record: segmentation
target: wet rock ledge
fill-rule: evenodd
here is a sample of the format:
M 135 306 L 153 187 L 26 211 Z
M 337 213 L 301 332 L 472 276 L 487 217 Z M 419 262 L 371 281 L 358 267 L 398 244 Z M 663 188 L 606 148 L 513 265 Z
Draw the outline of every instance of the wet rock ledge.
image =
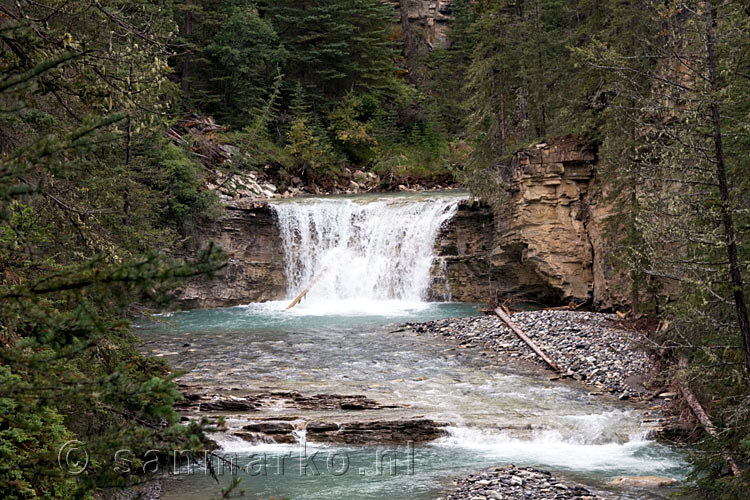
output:
M 562 311 L 533 311 L 513 314 L 512 319 L 549 357 L 556 361 L 569 376 L 594 386 L 599 390 L 614 393 L 622 399 L 637 396 L 645 396 L 647 392 L 642 385 L 648 374 L 649 366 L 647 354 L 639 348 L 638 334 L 618 327 L 616 315 L 584 312 Z M 507 361 L 526 360 L 543 363 L 500 319 L 492 316 L 440 320 L 424 323 L 406 323 L 403 328 L 420 334 L 446 338 L 458 342 L 461 348 L 482 348 Z
M 295 391 L 283 391 L 263 392 L 241 396 L 221 394 L 196 392 L 188 386 L 182 386 L 184 399 L 174 405 L 180 410 L 186 412 L 254 412 L 272 408 L 284 408 L 308 410 L 376 410 L 401 407 L 398 405 L 384 405 L 362 395 L 323 394 L 305 395 Z
M 455 490 L 443 499 L 448 500 L 551 500 L 603 500 L 605 497 L 598 496 L 583 487 L 566 484 L 556 479 L 551 473 L 531 468 L 522 468 L 511 465 L 503 467 L 498 467 L 491 471 L 469 476 L 456 482 Z

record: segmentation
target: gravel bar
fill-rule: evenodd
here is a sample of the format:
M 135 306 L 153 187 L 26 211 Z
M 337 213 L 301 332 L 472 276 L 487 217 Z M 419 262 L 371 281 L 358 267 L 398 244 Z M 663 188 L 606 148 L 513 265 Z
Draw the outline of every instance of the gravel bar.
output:
M 443 499 L 448 500 L 583 500 L 604 500 L 604 497 L 598 496 L 583 487 L 564 483 L 555 478 L 551 473 L 531 468 L 523 468 L 510 465 L 503 467 L 498 467 L 490 471 L 468 476 L 457 481 L 454 491 Z
M 619 327 L 617 315 L 585 312 L 547 310 L 515 313 L 511 319 L 522 330 L 551 358 L 560 365 L 566 375 L 594 386 L 599 390 L 614 393 L 622 399 L 646 395 L 642 383 L 649 371 L 648 356 L 637 345 L 639 334 Z M 499 357 L 511 360 L 529 360 L 546 366 L 542 360 L 497 317 L 493 316 L 446 319 L 422 323 L 406 323 L 403 328 L 420 334 L 451 339 L 459 343 L 461 348 L 482 348 L 495 352 Z

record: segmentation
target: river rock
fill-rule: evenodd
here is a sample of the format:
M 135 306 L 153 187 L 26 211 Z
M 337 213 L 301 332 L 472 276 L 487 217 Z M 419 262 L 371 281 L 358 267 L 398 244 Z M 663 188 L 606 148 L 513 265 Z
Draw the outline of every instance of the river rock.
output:
M 363 395 L 322 394 L 304 395 L 295 391 L 280 391 L 257 393 L 241 397 L 232 395 L 197 393 L 185 391 L 183 400 L 177 403 L 176 407 L 183 410 L 229 412 L 233 411 L 238 412 L 255 411 L 263 409 L 280 407 L 307 410 L 343 410 L 352 411 L 375 410 L 401 407 L 397 405 L 388 405 L 382 404 Z
M 513 465 L 498 467 L 493 470 L 469 476 L 458 480 L 453 491 L 446 496 L 443 500 L 464 500 L 474 498 L 486 498 L 510 500 L 604 500 L 604 498 L 593 493 L 583 487 L 572 484 L 564 484 L 548 472 L 527 467 L 517 467 Z
M 236 432 L 235 435 L 253 443 L 266 443 L 270 442 L 277 443 L 291 444 L 297 441 L 294 435 L 295 426 L 286 422 L 269 422 L 267 421 L 248 424 L 242 427 L 243 430 L 249 432 Z
M 446 435 L 445 425 L 429 419 L 418 418 L 407 420 L 372 421 L 360 421 L 340 423 L 324 422 L 309 422 L 306 427 L 306 440 L 313 442 L 318 442 L 361 445 L 387 443 L 405 445 L 409 442 L 417 443 L 431 441 Z
M 284 422 L 271 422 L 267 421 L 265 422 L 261 422 L 249 424 L 242 427 L 243 429 L 248 431 L 269 434 L 285 434 L 292 433 L 295 429 L 294 425 Z
M 220 397 L 204 402 L 199 402 L 198 411 L 207 411 L 230 412 L 239 411 L 243 412 L 250 411 L 257 411 L 259 408 L 259 403 L 253 398 L 242 398 L 229 396 L 227 397 Z
M 232 434 L 254 443 L 297 443 L 297 432 L 304 431 L 305 439 L 310 442 L 331 443 L 351 445 L 386 444 L 405 445 L 410 442 L 419 443 L 435 440 L 446 435 L 445 424 L 422 418 L 412 419 L 338 422 L 324 421 L 295 422 L 263 420 L 244 425 L 242 429 Z
M 287 408 L 296 408 L 310 410 L 376 410 L 386 408 L 395 408 L 399 405 L 384 405 L 363 395 L 318 394 L 308 396 L 294 391 L 276 391 L 268 394 L 260 394 L 258 397 L 263 400 L 274 399 L 281 400 Z

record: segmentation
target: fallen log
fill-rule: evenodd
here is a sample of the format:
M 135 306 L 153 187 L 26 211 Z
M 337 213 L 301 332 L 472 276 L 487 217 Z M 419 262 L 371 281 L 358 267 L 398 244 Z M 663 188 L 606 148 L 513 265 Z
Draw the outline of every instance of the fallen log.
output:
M 694 415 L 705 429 L 707 433 L 713 437 L 717 436 L 716 428 L 703 408 L 695 395 L 690 388 L 682 373 L 679 373 L 677 379 L 679 388 L 684 398 Z M 723 457 L 728 464 L 734 476 L 741 477 L 741 472 L 733 457 L 727 453 L 723 453 Z M 678 365 L 681 371 L 686 371 L 688 363 L 686 356 L 681 355 L 678 361 Z
M 499 307 L 495 309 L 495 314 L 522 340 L 551 368 L 557 372 L 562 372 L 562 369 L 541 350 L 522 330 L 515 325 L 507 314 Z
M 307 294 L 311 289 L 319 280 L 323 276 L 327 270 L 325 267 L 302 292 L 284 309 L 288 310 L 296 306 Z
M 544 308 L 545 311 L 566 310 L 576 311 L 580 307 L 584 305 L 586 301 L 578 303 L 574 302 L 575 301 L 570 301 L 567 305 L 551 307 Z

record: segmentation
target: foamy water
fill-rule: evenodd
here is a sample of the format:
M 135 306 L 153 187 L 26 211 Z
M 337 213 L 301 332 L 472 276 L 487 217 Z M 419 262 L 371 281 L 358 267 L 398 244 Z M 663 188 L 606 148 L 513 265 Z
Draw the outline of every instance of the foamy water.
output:
M 366 198 L 310 199 L 273 205 L 277 215 L 284 248 L 289 300 L 293 299 L 308 286 L 314 283 L 306 298 L 311 310 L 331 311 L 333 302 L 337 304 L 336 311 L 365 311 L 361 304 L 367 303 L 382 312 L 388 308 L 411 308 L 425 301 L 432 278 L 431 271 L 434 260 L 434 246 L 436 237 L 442 226 L 454 216 L 464 194 L 418 199 L 411 197 Z

